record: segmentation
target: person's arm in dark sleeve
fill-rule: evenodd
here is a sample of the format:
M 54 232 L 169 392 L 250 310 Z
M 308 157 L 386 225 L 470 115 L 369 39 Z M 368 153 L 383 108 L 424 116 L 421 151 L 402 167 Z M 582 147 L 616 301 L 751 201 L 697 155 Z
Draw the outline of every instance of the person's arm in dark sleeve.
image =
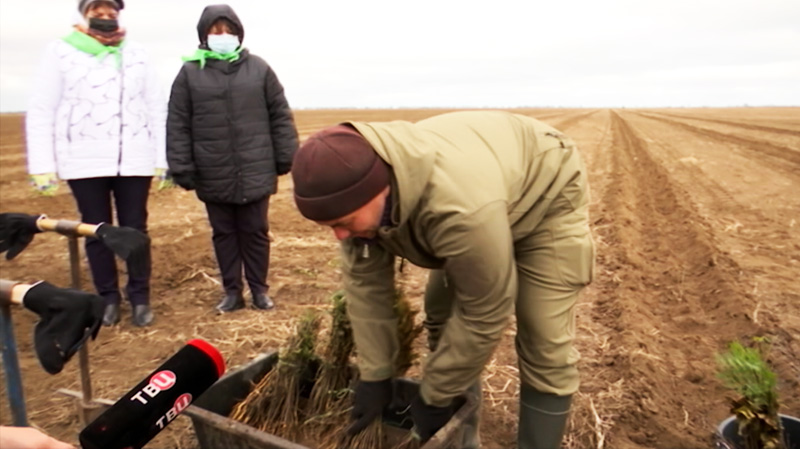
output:
M 292 160 L 298 145 L 298 136 L 291 109 L 285 96 L 283 87 L 274 71 L 268 65 L 266 79 L 266 95 L 270 124 L 271 139 L 273 144 L 277 175 L 287 174 L 291 170 Z
M 195 167 L 192 148 L 192 124 L 193 106 L 185 67 L 182 67 L 172 85 L 168 106 L 166 137 L 167 151 L 167 160 L 170 174 L 175 182 L 182 187 L 189 189 L 194 188 Z

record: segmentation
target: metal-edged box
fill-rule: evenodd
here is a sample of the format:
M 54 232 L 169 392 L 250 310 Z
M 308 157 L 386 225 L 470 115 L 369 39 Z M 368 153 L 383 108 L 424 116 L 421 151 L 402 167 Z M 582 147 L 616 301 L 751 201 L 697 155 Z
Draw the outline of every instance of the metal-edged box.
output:
M 253 386 L 278 363 L 278 352 L 268 352 L 257 357 L 247 364 L 233 370 L 219 380 L 183 412 L 192 419 L 200 449 L 220 449 L 225 448 L 248 449 L 314 449 L 257 429 L 228 417 L 234 406 L 247 397 Z M 465 428 L 464 421 L 477 410 L 477 399 L 465 394 L 456 398 L 456 412 L 449 422 L 419 449 L 457 449 L 461 444 Z M 409 432 L 412 423 L 407 415 L 407 405 L 416 394 L 419 387 L 417 382 L 407 379 L 398 379 L 395 388 L 397 396 L 393 402 L 397 407 L 388 411 L 383 417 L 393 435 L 392 439 L 399 440 Z

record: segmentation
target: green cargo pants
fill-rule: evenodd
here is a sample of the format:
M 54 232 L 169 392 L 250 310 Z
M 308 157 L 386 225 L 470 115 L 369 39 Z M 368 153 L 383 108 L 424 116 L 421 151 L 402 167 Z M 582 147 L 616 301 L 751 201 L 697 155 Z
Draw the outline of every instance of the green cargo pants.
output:
M 516 308 L 517 333 L 515 343 L 520 371 L 520 382 L 538 392 L 560 396 L 569 396 L 577 391 L 580 382 L 576 365 L 580 355 L 573 345 L 575 337 L 575 305 L 580 292 L 593 279 L 594 257 L 594 246 L 589 227 L 588 211 L 589 201 L 588 188 L 585 174 L 581 174 L 564 187 L 553 200 L 546 214 L 538 223 L 531 226 L 531 231 L 515 241 L 515 257 L 519 281 Z M 451 313 L 454 297 L 454 288 L 447 284 L 443 271 L 431 271 L 425 295 L 426 326 L 430 339 L 437 340 Z M 520 421 L 520 426 L 531 425 Z

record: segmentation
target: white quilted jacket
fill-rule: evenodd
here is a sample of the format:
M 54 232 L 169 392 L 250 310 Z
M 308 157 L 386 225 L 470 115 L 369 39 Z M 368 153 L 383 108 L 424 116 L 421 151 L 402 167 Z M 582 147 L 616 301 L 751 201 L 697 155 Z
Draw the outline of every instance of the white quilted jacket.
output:
M 166 102 L 154 71 L 148 62 L 146 53 L 140 45 L 126 41 L 123 46 L 121 67 L 117 67 L 116 56 L 110 53 L 102 60 L 93 55 L 80 51 L 61 39 L 48 45 L 34 82 L 33 93 L 26 116 L 26 127 L 29 174 L 57 173 L 61 179 L 75 179 L 111 176 L 153 176 L 155 168 L 167 168 L 165 144 Z

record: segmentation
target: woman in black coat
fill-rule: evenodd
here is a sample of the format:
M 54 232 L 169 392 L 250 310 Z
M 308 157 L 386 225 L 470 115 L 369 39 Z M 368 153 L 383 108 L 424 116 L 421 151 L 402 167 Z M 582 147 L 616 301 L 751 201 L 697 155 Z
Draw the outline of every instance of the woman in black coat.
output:
M 269 309 L 275 305 L 268 295 L 267 275 L 269 262 L 268 215 L 269 196 L 275 192 L 278 176 L 289 172 L 298 141 L 292 114 L 281 84 L 273 70 L 265 61 L 241 46 L 244 30 L 241 21 L 229 5 L 213 5 L 205 8 L 198 23 L 199 49 L 184 64 L 173 83 L 169 102 L 167 128 L 167 157 L 171 175 L 177 184 L 188 190 L 196 189 L 197 197 L 205 203 L 213 233 L 213 243 L 221 273 L 225 295 L 216 308 L 220 312 L 228 312 L 244 307 L 242 267 L 251 292 L 254 308 Z

